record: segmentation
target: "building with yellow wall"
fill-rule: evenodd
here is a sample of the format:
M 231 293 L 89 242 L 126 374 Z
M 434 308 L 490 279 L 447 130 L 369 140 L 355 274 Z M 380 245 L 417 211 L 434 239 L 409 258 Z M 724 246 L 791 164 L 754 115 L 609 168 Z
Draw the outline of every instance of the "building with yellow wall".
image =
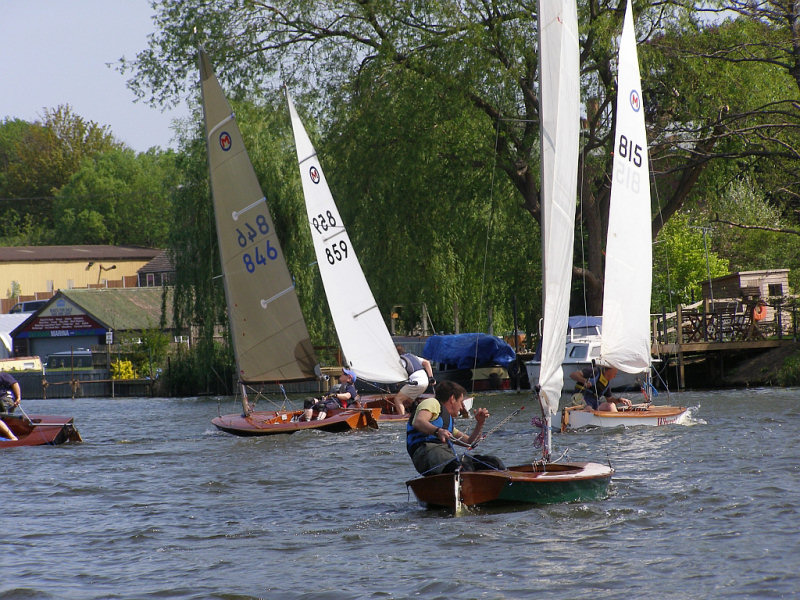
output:
M 0 248 L 0 297 L 16 301 L 17 297 L 32 299 L 40 297 L 48 298 L 59 290 L 100 287 L 137 287 L 137 271 L 164 251 L 157 249 L 129 246 L 91 245 L 73 245 L 69 246 L 29 246 Z M 8 302 L 4 301 L 5 313 L 10 307 L 5 306 Z

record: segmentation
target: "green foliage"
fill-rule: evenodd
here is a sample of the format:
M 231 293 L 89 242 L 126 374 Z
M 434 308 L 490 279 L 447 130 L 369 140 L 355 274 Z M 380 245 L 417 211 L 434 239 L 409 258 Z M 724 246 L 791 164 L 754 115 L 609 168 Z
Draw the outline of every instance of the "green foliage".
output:
M 800 263 L 800 235 L 755 229 L 745 227 L 763 227 L 780 229 L 792 227 L 780 209 L 766 199 L 763 193 L 746 178 L 737 178 L 720 195 L 710 198 L 708 205 L 709 216 L 714 220 L 722 221 L 714 226 L 713 246 L 717 253 L 729 259 L 731 272 L 783 268 L 794 268 L 790 273 L 790 286 L 794 289 L 800 289 L 800 271 L 797 267 Z M 734 226 L 729 223 L 734 223 L 743 227 Z
M 21 286 L 18 281 L 12 280 L 10 288 L 7 290 L 6 295 L 7 298 L 13 298 L 18 297 L 21 293 Z
M 178 169 L 183 173 L 184 183 L 173 191 L 169 221 L 180 226 L 170 227 L 167 244 L 175 269 L 173 317 L 176 328 L 183 329 L 195 326 L 203 343 L 192 350 L 192 361 L 205 362 L 207 369 L 213 364 L 214 356 L 213 340 L 216 328 L 221 324 L 227 325 L 224 292 L 219 276 L 220 268 L 212 204 L 208 187 L 208 166 L 203 136 L 196 129 L 197 137 L 186 137 L 182 151 L 178 156 Z
M 710 278 L 725 275 L 730 272 L 727 261 L 721 258 L 709 247 L 707 263 L 702 231 L 698 228 L 693 228 L 690 219 L 687 215 L 678 215 L 668 222 L 659 235 L 653 250 L 653 260 L 654 264 L 653 279 L 652 310 L 659 313 L 664 307 L 670 312 L 679 303 L 684 305 L 702 299 L 702 283 Z
M 453 310 L 457 304 L 461 331 L 487 331 L 487 314 L 491 306 L 496 331 L 512 330 L 512 297 L 516 292 L 521 304 L 520 313 L 532 321 L 540 299 L 538 229 L 517 200 L 507 179 L 500 177 L 491 148 L 495 131 L 485 129 L 482 114 L 451 89 L 399 69 L 383 75 L 380 83 L 360 90 L 335 111 L 338 116 L 327 139 L 319 149 L 332 190 L 371 287 L 385 315 L 393 305 L 402 305 L 401 317 L 408 330 L 421 320 L 421 304 L 425 302 L 437 331 L 453 331 Z
M 54 207 L 54 216 L 59 225 L 55 233 L 55 242 L 59 244 L 88 244 L 135 245 L 151 247 L 164 247 L 168 236 L 169 222 L 163 216 L 171 211 L 169 205 L 171 189 L 180 181 L 175 166 L 175 156 L 171 153 L 160 154 L 155 151 L 137 154 L 130 150 L 111 150 L 87 159 L 66 185 L 57 192 Z
M 3 121 L 0 136 L 0 155 L 3 161 L 2 196 L 22 198 L 49 197 L 56 190 L 62 187 L 79 168 L 84 159 L 122 146 L 111 135 L 107 126 L 101 126 L 73 113 L 69 104 L 45 111 L 42 122 L 26 123 L 17 120 Z
M 209 393 L 219 395 L 232 395 L 235 371 L 229 345 L 201 339 L 190 349 L 186 349 L 182 346 L 178 352 L 170 356 L 167 367 L 162 376 L 165 388 L 170 396 L 188 396 Z
M 787 387 L 800 386 L 800 353 L 795 353 L 787 358 L 779 370 L 777 376 L 777 382 L 780 386 Z

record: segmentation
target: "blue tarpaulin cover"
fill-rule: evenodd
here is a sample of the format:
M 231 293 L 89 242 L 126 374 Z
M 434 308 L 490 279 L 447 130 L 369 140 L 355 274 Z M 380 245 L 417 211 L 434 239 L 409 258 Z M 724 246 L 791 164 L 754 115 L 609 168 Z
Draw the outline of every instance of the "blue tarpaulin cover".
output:
M 568 322 L 569 329 L 595 326 L 602 327 L 602 317 L 598 316 L 585 316 L 582 315 L 578 316 L 570 316 Z
M 500 365 L 506 367 L 515 361 L 516 357 L 514 349 L 500 338 L 482 333 L 467 333 L 463 334 L 443 335 L 433 335 L 426 341 L 423 351 L 423 357 L 435 362 L 454 366 L 459 369 L 470 368 L 478 366 Z

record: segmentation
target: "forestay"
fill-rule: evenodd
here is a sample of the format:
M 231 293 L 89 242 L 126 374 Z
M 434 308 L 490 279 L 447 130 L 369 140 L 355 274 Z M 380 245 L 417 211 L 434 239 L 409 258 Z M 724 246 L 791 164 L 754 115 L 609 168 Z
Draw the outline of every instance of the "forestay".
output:
M 540 98 L 541 131 L 543 282 L 544 317 L 543 321 L 541 366 L 539 383 L 546 407 L 551 415 L 557 412 L 563 381 L 561 366 L 564 355 L 564 344 L 569 313 L 576 201 L 580 114 L 579 62 L 577 10 L 574 0 L 541 0 L 539 6 Z
M 308 218 L 320 273 L 331 313 L 346 363 L 359 377 L 369 381 L 385 383 L 404 382 L 408 377 L 367 282 L 329 188 L 315 151 L 287 91 L 287 98 L 293 129 Z
M 650 312 L 652 269 L 652 245 L 648 157 L 643 103 L 631 4 L 628 0 L 619 50 L 618 90 L 612 184 L 610 200 L 604 291 L 601 362 L 629 373 L 637 373 L 648 369 L 650 364 Z
M 243 382 L 277 381 L 313 378 L 318 370 L 317 361 L 267 205 L 243 142 L 235 117 L 202 48 L 199 52 L 201 85 L 210 176 L 224 284 L 232 338 L 239 378 Z

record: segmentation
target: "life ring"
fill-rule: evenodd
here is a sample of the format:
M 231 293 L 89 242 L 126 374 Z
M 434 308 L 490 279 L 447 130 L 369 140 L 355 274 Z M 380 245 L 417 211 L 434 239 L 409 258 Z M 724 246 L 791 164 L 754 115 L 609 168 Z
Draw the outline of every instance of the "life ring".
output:
M 763 320 L 766 316 L 767 312 L 766 306 L 762 304 L 754 306 L 753 313 L 753 318 L 755 321 L 759 321 Z

